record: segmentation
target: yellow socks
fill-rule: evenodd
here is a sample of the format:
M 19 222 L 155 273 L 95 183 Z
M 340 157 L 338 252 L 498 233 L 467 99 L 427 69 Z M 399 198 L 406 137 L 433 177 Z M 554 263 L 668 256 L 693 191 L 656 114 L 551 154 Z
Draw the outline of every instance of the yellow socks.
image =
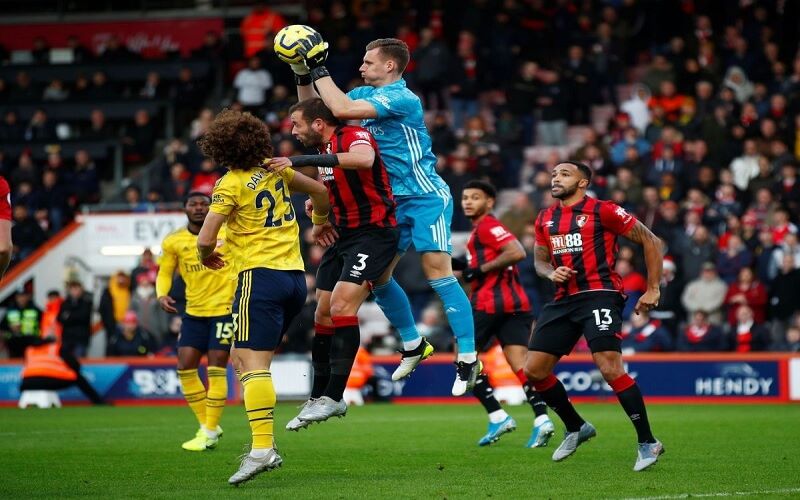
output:
M 255 370 L 243 373 L 241 379 L 244 390 L 244 402 L 253 437 L 252 448 L 258 449 L 273 448 L 273 414 L 276 396 L 270 372 L 266 370 Z
M 200 425 L 205 425 L 206 421 L 206 390 L 198 375 L 198 369 L 190 369 L 188 370 L 177 370 L 183 393 L 187 402 L 197 418 Z
M 206 417 L 205 424 L 206 428 L 212 432 L 216 431 L 218 425 L 225 406 L 228 388 L 226 374 L 226 368 L 220 367 L 209 366 L 207 370 L 208 378 L 208 391 L 206 399 L 206 408 L 205 413 Z

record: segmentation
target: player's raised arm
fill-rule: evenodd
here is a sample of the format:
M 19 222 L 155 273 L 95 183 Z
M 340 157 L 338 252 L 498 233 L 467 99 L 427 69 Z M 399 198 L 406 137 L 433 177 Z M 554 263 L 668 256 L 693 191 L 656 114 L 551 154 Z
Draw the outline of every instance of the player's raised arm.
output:
M 375 107 L 368 101 L 361 99 L 352 99 L 338 88 L 324 65 L 328 55 L 328 45 L 318 33 L 300 40 L 301 45 L 297 50 L 303 57 L 306 65 L 309 69 L 312 85 L 307 85 L 311 90 L 306 89 L 298 84 L 298 95 L 300 99 L 313 97 L 313 86 L 319 95 L 337 118 L 347 120 L 376 118 L 378 113 Z M 367 63 L 368 56 L 365 56 L 363 68 Z
M 337 167 L 345 169 L 363 169 L 370 168 L 374 165 L 375 159 L 375 151 L 370 145 L 364 144 L 359 144 L 351 147 L 350 151 L 340 153 L 320 155 L 301 155 L 290 157 L 278 157 L 270 159 L 267 168 L 273 172 L 279 172 L 288 167 L 293 167 L 300 168 L 309 166 L 324 167 Z
M 645 262 L 647 270 L 647 290 L 640 298 L 635 307 L 635 313 L 645 312 L 657 307 L 660 296 L 660 284 L 662 275 L 663 257 L 663 253 L 664 245 L 660 238 L 650 231 L 641 221 L 637 221 L 630 230 L 623 234 L 628 239 L 642 245 L 644 250 Z

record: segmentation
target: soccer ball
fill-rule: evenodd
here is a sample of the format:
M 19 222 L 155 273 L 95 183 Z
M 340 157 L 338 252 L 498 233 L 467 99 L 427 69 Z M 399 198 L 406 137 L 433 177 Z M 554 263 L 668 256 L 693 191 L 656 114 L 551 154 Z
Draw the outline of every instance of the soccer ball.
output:
M 317 33 L 313 28 L 305 25 L 289 25 L 280 30 L 274 38 L 274 51 L 278 58 L 289 64 L 296 64 L 302 62 L 302 57 L 297 51 L 298 45 L 298 40 Z

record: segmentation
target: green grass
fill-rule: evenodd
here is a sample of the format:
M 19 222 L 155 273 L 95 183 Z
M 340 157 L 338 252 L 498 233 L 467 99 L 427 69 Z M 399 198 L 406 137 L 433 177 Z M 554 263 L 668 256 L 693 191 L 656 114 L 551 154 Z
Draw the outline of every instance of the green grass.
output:
M 427 406 L 371 405 L 351 409 L 349 415 L 294 434 L 282 429 L 297 409 L 285 403 L 276 410 L 276 438 L 285 466 L 234 489 L 226 481 L 238 466 L 237 457 L 250 437 L 242 406 L 227 407 L 222 424 L 226 432 L 217 450 L 200 454 L 181 451 L 180 443 L 194 435 L 193 417 L 185 407 L 141 407 L 65 408 L 60 410 L 0 409 L 0 498 L 70 497 L 133 498 L 327 498 L 616 498 L 691 494 L 752 492 L 751 497 L 800 497 L 800 406 L 650 406 L 650 417 L 657 435 L 668 451 L 651 470 L 634 474 L 635 433 L 619 406 L 610 404 L 579 405 L 579 411 L 598 428 L 598 436 L 564 462 L 555 463 L 549 458 L 560 437 L 546 449 L 525 449 L 531 417 L 528 407 L 510 408 L 521 428 L 485 449 L 475 445 L 485 429 L 485 416 L 478 405 L 433 405 Z

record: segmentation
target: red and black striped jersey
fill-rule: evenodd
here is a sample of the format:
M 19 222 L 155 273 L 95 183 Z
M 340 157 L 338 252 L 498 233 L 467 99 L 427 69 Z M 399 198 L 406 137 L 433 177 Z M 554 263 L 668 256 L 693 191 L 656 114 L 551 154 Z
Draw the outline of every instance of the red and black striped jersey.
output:
M 352 146 L 362 144 L 371 146 L 375 152 L 375 161 L 371 168 L 356 169 L 330 168 L 319 168 L 320 176 L 328 190 L 330 203 L 333 213 L 334 224 L 339 227 L 354 228 L 369 226 L 384 227 L 396 227 L 395 204 L 387 172 L 380 155 L 378 146 L 374 138 L 366 129 L 356 126 L 345 125 L 337 128 L 321 153 L 330 153 L 348 152 Z
M 553 267 L 566 266 L 578 272 L 568 281 L 556 285 L 555 300 L 586 291 L 605 290 L 623 292 L 621 277 L 615 271 L 616 254 L 618 249 L 617 236 L 625 233 L 635 225 L 637 219 L 622 208 L 614 203 L 585 196 L 582 200 L 571 206 L 563 206 L 559 202 L 540 212 L 535 223 L 536 244 L 548 247 Z
M 0 219 L 8 220 L 12 220 L 12 213 L 10 192 L 10 188 L 7 182 L 4 177 L 0 176 Z
M 513 265 L 503 269 L 490 272 L 481 278 L 473 282 L 470 294 L 470 299 L 473 309 L 491 314 L 523 312 L 530 311 L 531 307 L 524 289 L 521 284 L 517 267 Z M 502 247 L 517 240 L 515 236 L 501 223 L 493 215 L 489 214 L 478 221 L 474 227 L 467 244 L 468 254 L 468 266 L 473 268 L 495 259 L 502 251 Z

